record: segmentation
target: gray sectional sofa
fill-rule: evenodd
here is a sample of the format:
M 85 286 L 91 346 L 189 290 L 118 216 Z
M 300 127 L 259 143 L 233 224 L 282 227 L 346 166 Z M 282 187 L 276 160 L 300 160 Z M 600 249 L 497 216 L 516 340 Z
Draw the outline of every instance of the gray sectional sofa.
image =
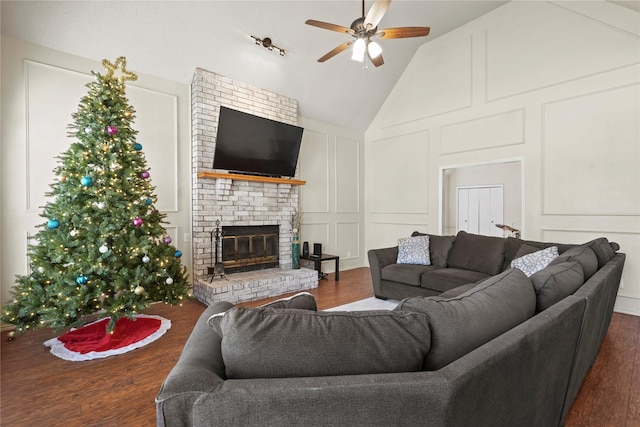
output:
M 508 267 L 450 292 L 449 297 L 408 296 L 393 311 L 345 312 L 317 312 L 312 296 L 305 294 L 264 307 L 247 309 L 225 302 L 212 303 L 198 320 L 175 367 L 171 370 L 156 398 L 157 426 L 386 426 L 390 425 L 469 426 L 553 426 L 561 425 L 601 345 L 609 325 L 625 259 L 616 245 L 600 239 L 585 245 L 563 247 L 559 258 L 542 272 L 527 277 L 520 269 Z M 520 248 L 514 246 L 502 252 L 517 254 Z

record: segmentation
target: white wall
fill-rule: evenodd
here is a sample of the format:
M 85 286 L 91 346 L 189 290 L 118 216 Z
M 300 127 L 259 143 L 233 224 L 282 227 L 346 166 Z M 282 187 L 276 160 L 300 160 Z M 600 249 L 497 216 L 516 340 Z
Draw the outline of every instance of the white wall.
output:
M 67 125 L 73 122 L 71 114 L 77 110 L 81 97 L 87 93 L 86 83 L 92 80 L 91 70 L 105 73 L 100 63 L 2 36 L 2 81 L 1 180 L 2 186 L 0 220 L 1 242 L 0 273 L 1 289 L 0 302 L 6 302 L 16 274 L 22 275 L 28 273 L 27 239 L 43 221 L 39 214 L 46 201 L 45 193 L 55 178 L 52 171 L 56 163 L 55 156 L 68 149 L 72 139 L 67 136 Z M 189 85 L 172 82 L 145 75 L 138 75 L 138 80 L 127 85 L 127 96 L 136 113 L 134 128 L 138 130 L 137 141 L 142 144 L 158 199 L 158 209 L 167 214 L 167 230 L 176 246 L 183 252 L 182 263 L 191 270 L 191 244 L 184 241 L 190 239 L 190 154 L 189 121 L 190 114 Z
M 303 223 L 300 237 L 302 242 L 309 241 L 311 253 L 314 243 L 322 243 L 324 252 L 340 256 L 340 269 L 345 270 L 365 265 L 366 252 L 364 248 L 364 213 L 363 176 L 364 172 L 362 149 L 364 136 L 360 133 L 348 130 L 300 116 L 298 124 L 305 128 L 298 166 L 299 178 L 307 181 L 306 185 L 301 186 L 299 196 L 300 209 L 303 213 Z M 334 272 L 334 262 L 324 262 L 323 272 Z
M 640 315 L 640 14 L 609 2 L 591 1 L 557 2 L 512 2 L 421 47 L 365 134 L 365 249 L 395 245 L 396 239 L 416 229 L 436 233 L 440 232 L 439 173 L 444 168 L 524 158 L 524 239 L 577 243 L 603 236 L 619 243 L 627 258 L 616 310 Z

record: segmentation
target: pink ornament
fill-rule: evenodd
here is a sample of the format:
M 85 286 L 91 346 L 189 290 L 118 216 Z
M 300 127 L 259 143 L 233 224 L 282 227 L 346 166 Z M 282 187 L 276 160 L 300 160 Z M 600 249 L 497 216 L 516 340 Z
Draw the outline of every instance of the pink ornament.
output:
M 115 126 L 108 126 L 107 129 L 107 133 L 111 135 L 113 135 L 117 134 L 118 130 L 119 129 Z
M 143 224 L 143 220 L 141 218 L 137 217 L 133 220 L 133 225 L 137 227 L 139 227 Z
M 144 171 L 141 173 L 141 177 L 144 179 L 145 179 L 149 178 L 150 174 L 146 171 Z
M 163 242 L 166 244 L 170 244 L 172 241 L 171 237 L 170 236 L 166 236 L 163 238 Z

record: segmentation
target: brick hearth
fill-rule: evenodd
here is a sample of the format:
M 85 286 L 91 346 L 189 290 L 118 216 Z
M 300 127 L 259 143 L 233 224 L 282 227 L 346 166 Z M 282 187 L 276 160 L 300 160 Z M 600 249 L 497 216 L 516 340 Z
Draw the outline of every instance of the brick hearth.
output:
M 202 69 L 196 69 L 192 83 L 192 139 L 193 219 L 192 223 L 194 294 L 199 300 L 208 304 L 214 301 L 223 300 L 237 302 L 279 295 L 285 293 L 317 287 L 317 272 L 307 269 L 291 270 L 292 216 L 298 206 L 298 186 L 284 183 L 245 181 L 229 178 L 204 178 L 197 176 L 202 172 L 212 172 L 219 111 L 221 105 L 241 111 L 290 124 L 297 125 L 297 100 L 250 86 Z M 215 220 L 221 220 L 221 226 L 267 225 L 280 224 L 279 251 L 279 268 L 246 273 L 237 273 L 226 276 L 228 280 L 217 277 L 211 281 L 211 276 L 207 274 L 207 267 L 213 266 L 214 258 L 211 248 L 211 232 L 215 227 Z

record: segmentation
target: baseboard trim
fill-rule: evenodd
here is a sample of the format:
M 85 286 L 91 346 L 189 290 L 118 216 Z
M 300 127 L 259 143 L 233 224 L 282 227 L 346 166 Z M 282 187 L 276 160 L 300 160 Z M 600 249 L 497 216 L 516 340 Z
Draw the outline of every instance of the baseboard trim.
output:
M 618 313 L 632 315 L 636 316 L 640 316 L 640 298 L 631 297 L 618 295 L 614 307 L 614 311 Z

